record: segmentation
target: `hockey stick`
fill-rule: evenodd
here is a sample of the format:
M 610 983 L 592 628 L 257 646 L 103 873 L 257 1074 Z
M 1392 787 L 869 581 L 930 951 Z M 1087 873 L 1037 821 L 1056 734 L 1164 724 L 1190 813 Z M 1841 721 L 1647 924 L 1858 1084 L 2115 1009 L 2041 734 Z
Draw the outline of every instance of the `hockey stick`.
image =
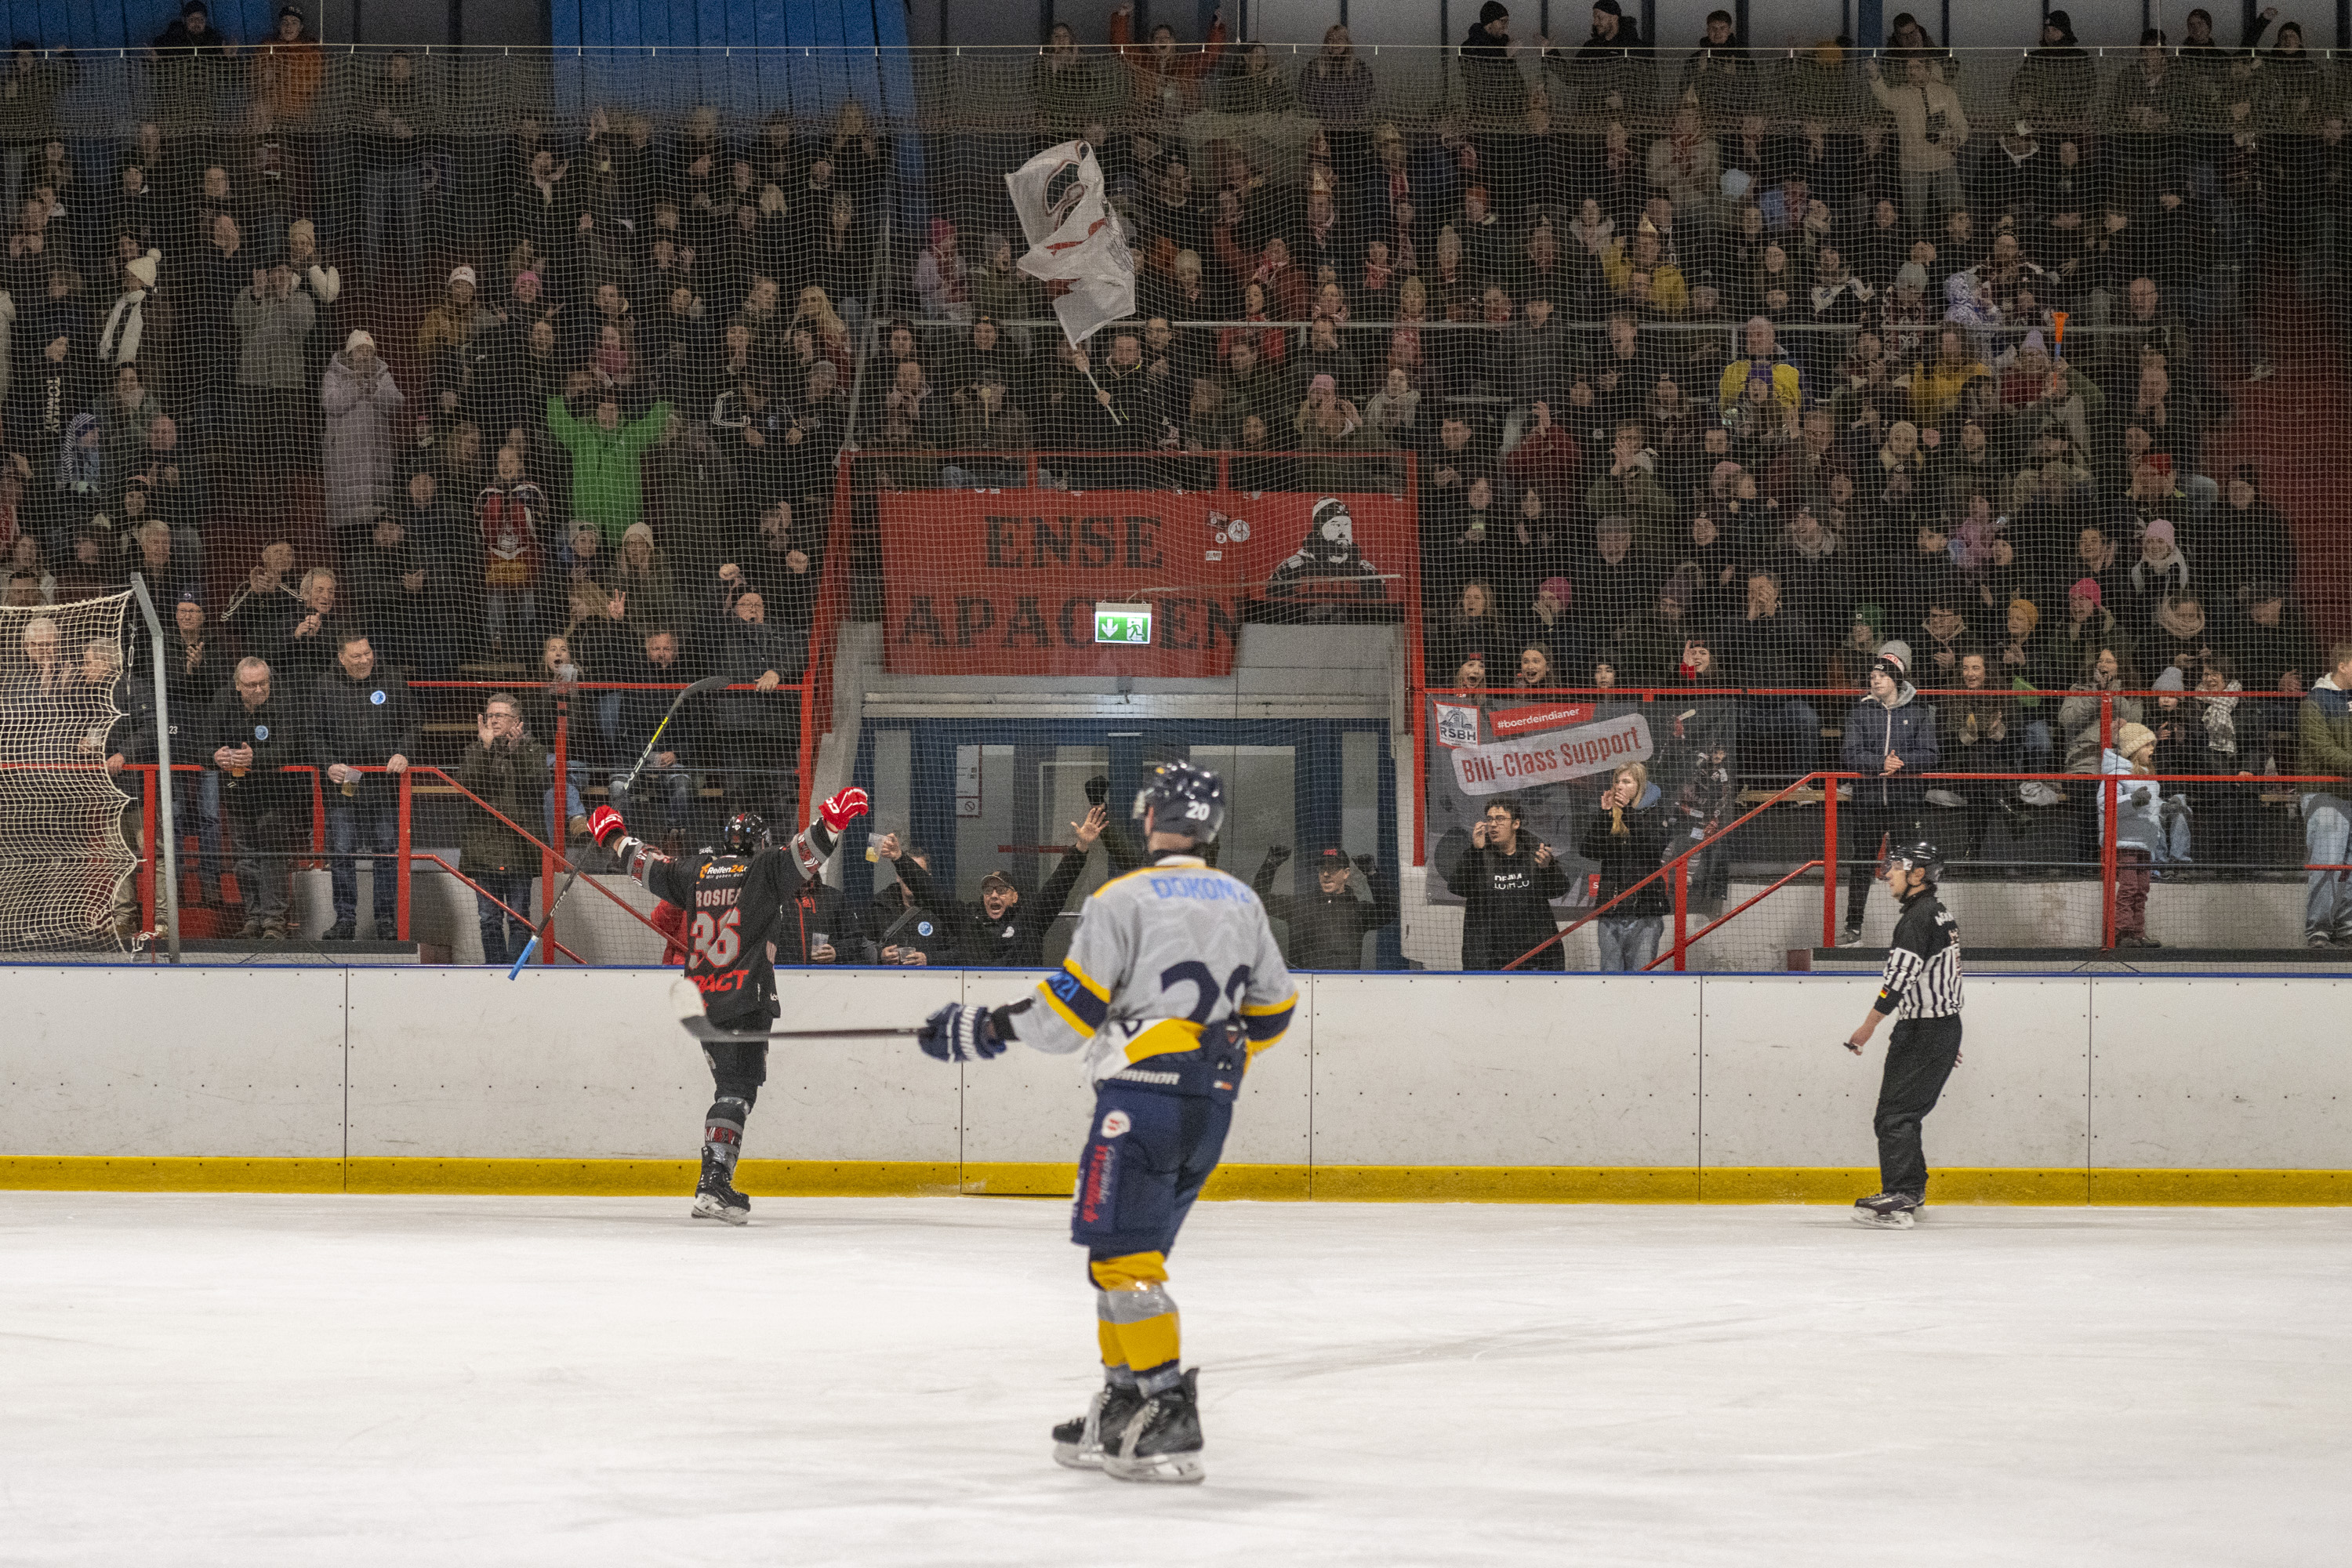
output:
M 662 734 L 688 699 L 701 692 L 720 689 L 732 683 L 730 676 L 713 676 L 696 681 L 678 693 L 655 730 L 620 788 L 623 795 L 633 786 L 653 755 Z M 515 980 L 551 932 L 556 914 L 581 874 L 581 868 L 575 862 L 549 907 L 549 911 L 509 971 L 509 980 Z M 564 788 L 565 780 L 554 782 L 559 793 Z
M 916 1026 L 892 1027 L 829 1028 L 753 1031 L 729 1031 L 705 1018 L 698 1016 L 679 1020 L 690 1035 L 703 1042 L 751 1043 L 775 1040 L 900 1038 L 915 1037 L 919 1031 Z
M 916 1026 L 735 1031 L 726 1029 L 707 1018 L 703 995 L 691 981 L 682 976 L 673 982 L 668 994 L 682 1026 L 698 1041 L 723 1043 L 740 1043 L 822 1038 L 855 1039 L 915 1037 L 919 1031 Z

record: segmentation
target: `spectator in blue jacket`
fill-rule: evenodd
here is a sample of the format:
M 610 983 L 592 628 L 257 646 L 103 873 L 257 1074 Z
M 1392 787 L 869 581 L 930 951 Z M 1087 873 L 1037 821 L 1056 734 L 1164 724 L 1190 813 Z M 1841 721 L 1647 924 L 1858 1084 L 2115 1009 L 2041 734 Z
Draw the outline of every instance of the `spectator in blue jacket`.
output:
M 1848 910 L 1840 946 L 1859 946 L 1865 905 L 1883 845 L 1917 838 L 1927 785 L 1922 775 L 1936 769 L 1941 758 L 1934 707 L 1916 700 L 1918 693 L 1908 677 L 1912 653 L 1906 642 L 1892 640 L 1883 644 L 1869 671 L 1869 694 L 1856 704 L 1844 724 L 1842 763 L 1844 770 L 1864 775 L 1853 782 L 1848 816 L 1853 826 L 1848 876 Z

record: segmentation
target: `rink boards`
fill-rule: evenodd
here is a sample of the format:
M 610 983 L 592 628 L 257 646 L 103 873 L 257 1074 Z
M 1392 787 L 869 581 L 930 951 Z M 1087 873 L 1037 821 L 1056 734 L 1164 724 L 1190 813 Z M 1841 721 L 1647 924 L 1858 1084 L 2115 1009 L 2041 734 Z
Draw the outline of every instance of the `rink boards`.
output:
M 688 1184 L 710 1084 L 697 1047 L 668 1016 L 665 971 L 430 969 L 110 970 L 102 977 L 81 967 L 0 969 L 0 1187 L 660 1194 Z M 1846 1202 L 1875 1184 L 1871 1121 L 1885 1035 L 1859 1060 L 1840 1047 L 1875 990 L 1866 976 L 1330 974 L 1303 976 L 1293 1031 L 1253 1068 L 1212 1196 L 1373 1200 Z M 2092 977 L 1971 977 L 1963 1059 L 1926 1132 L 1938 1201 L 2187 1203 L 2352 1202 L 2352 980 L 2276 976 Z M 999 1059 L 953 1068 L 900 1040 L 778 1042 L 747 1139 L 744 1185 L 751 1193 L 1060 1194 L 1069 1190 L 1092 1100 L 1073 1061 L 1017 1047 Z M 791 975 L 785 1023 L 797 1027 L 906 1025 L 944 1002 L 1014 1000 L 1034 976 L 1003 971 L 863 970 Z

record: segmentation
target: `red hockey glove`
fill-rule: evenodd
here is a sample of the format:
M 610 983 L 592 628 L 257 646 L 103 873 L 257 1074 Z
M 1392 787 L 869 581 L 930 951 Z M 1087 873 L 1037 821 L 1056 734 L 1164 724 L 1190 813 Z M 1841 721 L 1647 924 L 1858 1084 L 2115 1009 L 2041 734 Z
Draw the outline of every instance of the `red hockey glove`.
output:
M 621 814 L 607 805 L 599 805 L 589 814 L 588 824 L 590 833 L 600 847 L 610 848 L 612 842 L 626 835 L 626 827 Z
M 827 828 L 838 836 L 850 821 L 868 814 L 870 807 L 869 797 L 863 788 L 853 786 L 824 800 L 820 805 L 820 816 Z

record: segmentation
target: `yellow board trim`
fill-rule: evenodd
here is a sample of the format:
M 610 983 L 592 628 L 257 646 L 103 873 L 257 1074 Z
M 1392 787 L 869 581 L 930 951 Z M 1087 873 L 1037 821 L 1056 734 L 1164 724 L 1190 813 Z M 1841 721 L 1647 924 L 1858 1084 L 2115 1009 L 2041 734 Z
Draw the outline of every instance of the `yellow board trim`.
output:
M 677 1195 L 692 1191 L 698 1163 L 685 1160 L 19 1156 L 0 1156 L 0 1190 L 547 1195 Z M 1876 1172 L 1868 1168 L 1350 1166 L 1232 1163 L 1219 1167 L 1202 1194 L 1211 1200 L 1378 1202 L 1847 1204 L 1876 1185 Z M 1928 1189 L 1930 1204 L 2299 1206 L 2352 1205 L 2352 1170 L 1963 1169 L 1937 1170 Z M 1075 1187 L 1075 1163 L 746 1160 L 738 1166 L 738 1185 L 754 1196 L 916 1196 L 956 1194 L 1066 1199 Z

